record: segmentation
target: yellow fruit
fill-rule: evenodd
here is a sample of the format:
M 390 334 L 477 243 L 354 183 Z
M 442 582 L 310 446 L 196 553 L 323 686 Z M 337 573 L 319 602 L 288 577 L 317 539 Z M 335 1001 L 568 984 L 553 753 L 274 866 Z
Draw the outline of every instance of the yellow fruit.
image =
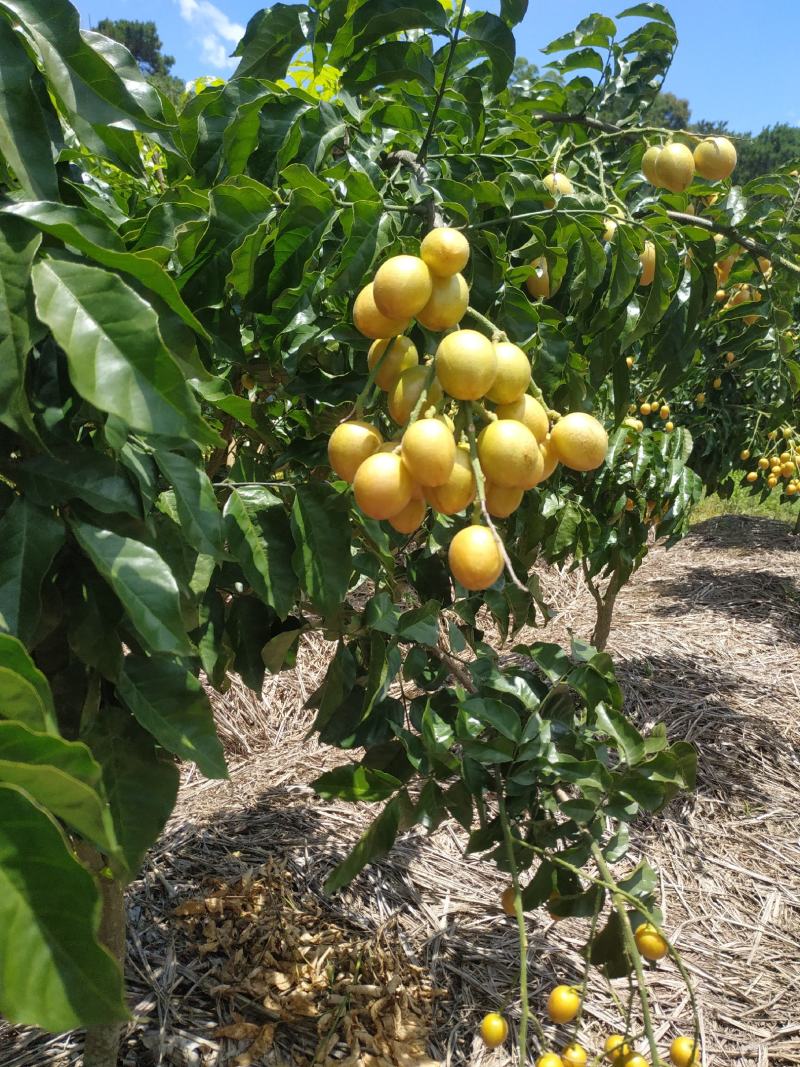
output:
M 694 176 L 695 165 L 691 150 L 686 146 L 677 142 L 672 142 L 661 149 L 655 164 L 655 172 L 659 184 L 673 193 L 683 192 L 691 183 Z
M 770 465 L 769 459 L 765 457 L 761 457 L 758 461 L 758 466 L 763 470 L 769 469 Z
M 382 361 L 375 378 L 376 384 L 383 390 L 388 392 L 396 382 L 402 372 L 410 367 L 418 365 L 419 359 L 417 350 L 411 339 L 405 336 L 400 336 L 395 338 L 381 339 L 375 340 L 368 351 L 368 366 L 371 371 L 381 358 L 389 345 L 392 345 L 387 355 Z
M 793 483 L 789 483 L 786 487 L 785 491 L 788 496 L 794 496 L 798 491 L 798 486 Z
M 629 512 L 633 511 L 635 504 L 634 500 L 630 498 L 627 498 L 625 504 L 625 510 Z
M 671 421 L 667 421 L 665 424 L 665 429 L 667 432 L 671 432 L 674 428 L 674 423 Z
M 716 291 L 715 295 L 715 299 L 718 303 L 726 300 L 727 294 L 725 290 L 720 288 Z
M 725 356 L 726 363 L 733 363 L 735 360 L 735 354 L 732 352 L 727 352 Z
M 792 435 L 793 430 L 788 427 L 784 427 L 781 432 L 783 437 L 788 440 Z
M 586 1050 L 580 1044 L 573 1042 L 564 1049 L 561 1054 L 561 1058 L 565 1067 L 585 1067 L 588 1057 Z
M 781 472 L 782 477 L 787 479 L 792 477 L 795 471 L 795 467 L 793 462 L 787 462 L 782 465 Z
M 722 381 L 721 377 L 716 377 L 712 383 L 714 389 L 717 390 L 721 389 L 722 385 Z
M 416 499 L 412 498 L 406 506 L 400 512 L 389 519 L 389 523 L 394 529 L 403 534 L 412 534 L 419 528 L 424 518 L 426 510 L 426 504 L 424 499 Z
M 493 343 L 478 331 L 466 329 L 453 332 L 442 339 L 436 351 L 436 372 L 440 384 L 449 395 L 461 400 L 471 400 L 483 397 L 493 384 L 497 369 L 497 357 Z
M 656 961 L 665 957 L 668 953 L 668 944 L 655 926 L 649 923 L 643 923 L 638 926 L 634 935 L 637 947 L 642 956 L 651 961 Z
M 486 505 L 490 515 L 496 518 L 507 518 L 519 507 L 525 490 L 518 488 L 502 487 L 486 481 L 485 490 Z
M 782 469 L 780 465 L 775 465 L 770 469 L 770 474 L 776 478 L 780 476 L 782 472 Z
M 768 432 L 767 436 L 769 440 L 775 440 L 777 437 L 777 432 L 776 430 L 772 430 Z
M 608 448 L 608 439 L 606 431 L 600 422 L 591 415 L 581 412 L 575 412 L 563 416 L 555 425 L 551 433 L 552 442 L 560 461 L 572 470 L 586 471 L 598 468 L 604 461 Z
M 452 434 L 444 423 L 436 419 L 419 418 L 407 428 L 402 439 L 402 458 L 414 480 L 423 486 L 439 486 L 447 482 L 454 465 L 456 453 L 456 444 Z
M 644 430 L 644 425 L 642 421 L 637 419 L 638 420 L 635 420 L 636 425 L 636 429 L 640 432 Z
M 507 916 L 515 916 L 515 894 L 513 885 L 507 887 L 503 892 L 501 896 L 501 907 Z
M 659 410 L 658 414 L 661 419 L 668 419 L 670 414 L 670 407 L 666 404 L 662 404 Z
M 612 1034 L 605 1040 L 604 1050 L 607 1057 L 613 1063 L 617 1063 L 623 1061 L 625 1057 L 631 1054 L 631 1049 L 622 1035 L 616 1034 Z
M 523 397 L 531 379 L 531 366 L 529 358 L 521 348 L 509 342 L 496 342 L 494 346 L 497 359 L 497 367 L 495 379 L 486 396 L 493 403 L 501 405 L 511 404 Z
M 679 1036 L 673 1040 L 670 1046 L 670 1058 L 675 1067 L 691 1067 L 699 1061 L 700 1048 L 699 1043 L 695 1042 L 694 1038 L 686 1036 Z
M 545 257 L 541 256 L 531 262 L 530 266 L 536 271 L 527 278 L 525 284 L 531 296 L 535 298 L 547 298 L 552 295 L 548 264 Z
M 546 1052 L 536 1060 L 536 1067 L 564 1067 L 561 1057 L 552 1052 Z
M 480 1034 L 485 1044 L 490 1048 L 495 1048 L 502 1044 L 506 1039 L 508 1035 L 508 1025 L 505 1019 L 498 1013 L 493 1012 L 486 1015 L 483 1019 L 480 1025 Z
M 430 297 L 427 303 L 417 314 L 417 319 L 421 325 L 434 332 L 439 332 L 457 325 L 465 313 L 469 303 L 469 288 L 463 276 L 457 273 L 446 278 L 434 278 Z
M 656 163 L 660 154 L 661 150 L 660 146 L 652 146 L 646 149 L 642 157 L 641 164 L 641 169 L 647 181 L 654 186 L 659 186 L 656 170 Z
M 626 364 L 629 369 L 633 367 L 634 365 L 634 357 L 630 356 L 626 357 Z
M 449 277 L 463 270 L 468 261 L 470 253 L 469 243 L 461 232 L 449 227 L 438 227 L 427 234 L 420 244 L 420 255 L 432 274 L 439 278 Z
M 749 459 L 751 454 L 749 449 L 745 449 L 740 452 L 740 460 L 745 461 Z
M 559 462 L 559 458 L 556 450 L 552 442 L 552 435 L 548 433 L 544 442 L 540 443 L 540 450 L 542 455 L 543 465 L 543 471 L 541 477 L 540 482 L 544 482 L 555 470 Z
M 604 222 L 603 240 L 607 242 L 611 242 L 615 236 L 618 225 L 618 223 L 612 219 L 606 218 Z
M 373 339 L 393 337 L 404 333 L 410 324 L 408 318 L 391 319 L 380 312 L 375 303 L 373 291 L 373 283 L 369 283 L 359 293 L 356 298 L 353 309 L 353 322 L 357 330 L 367 337 Z
M 638 284 L 641 286 L 649 286 L 652 282 L 655 276 L 656 260 L 656 248 L 652 241 L 646 240 L 643 251 L 639 256 L 642 269 Z
M 699 143 L 694 150 L 694 165 L 698 175 L 709 180 L 715 181 L 727 179 L 733 171 L 737 162 L 737 155 L 735 147 L 726 137 L 708 137 Z
M 543 178 L 543 183 L 548 192 L 556 196 L 570 195 L 575 191 L 572 183 L 567 176 L 559 172 L 549 173 Z
M 792 457 L 790 452 L 784 452 L 780 454 L 779 459 L 781 464 L 787 463 L 791 462 Z
M 778 477 L 772 474 L 767 480 L 767 484 L 769 488 L 774 488 L 778 483 Z
M 459 531 L 451 541 L 448 552 L 448 561 L 452 575 L 465 589 L 474 591 L 486 589 L 497 581 L 503 571 L 503 560 L 494 536 L 491 530 L 484 526 L 472 525 Z
M 547 413 L 541 403 L 532 396 L 526 394 L 512 403 L 499 405 L 496 409 L 496 413 L 499 419 L 512 419 L 523 423 L 529 429 L 540 444 L 545 440 L 549 431 L 549 422 Z
M 377 452 L 367 458 L 359 467 L 354 478 L 353 485 L 356 502 L 364 513 L 374 519 L 387 519 L 397 515 L 403 510 L 412 498 L 413 484 L 411 476 L 400 455 L 394 452 Z
M 422 366 L 410 368 L 402 373 L 388 394 L 388 410 L 393 420 L 400 425 L 405 425 L 420 396 L 427 377 L 429 368 Z M 442 400 L 442 391 L 435 377 L 428 390 L 427 403 L 432 406 Z
M 622 1067 L 650 1067 L 646 1059 L 638 1053 L 632 1052 L 622 1059 Z
M 571 1021 L 577 1016 L 581 1001 L 579 991 L 567 985 L 559 985 L 552 990 L 548 998 L 547 1011 L 552 1022 L 559 1024 L 565 1024 Z
M 706 400 L 706 396 L 705 392 L 701 392 L 695 395 L 695 400 L 698 405 L 703 405 Z
M 363 421 L 355 420 L 339 424 L 332 433 L 328 442 L 328 457 L 331 466 L 336 473 L 347 482 L 352 482 L 359 467 L 364 460 L 377 451 L 383 440 L 382 436 L 376 428 Z
M 488 424 L 480 433 L 477 443 L 478 456 L 484 473 L 489 482 L 505 488 L 532 488 L 541 478 L 543 471 L 543 461 L 539 445 L 530 430 L 521 423 L 514 420 L 498 420 Z
M 249 373 L 246 372 L 241 375 L 241 385 L 245 390 L 250 391 L 254 389 L 256 384 L 254 377 Z
M 379 267 L 373 282 L 373 297 L 378 310 L 388 318 L 403 319 L 413 317 L 426 305 L 431 295 L 432 279 L 428 267 L 419 257 L 411 255 L 399 255 L 392 257 Z
M 456 451 L 455 460 L 449 476 L 445 483 L 435 488 L 429 488 L 427 493 L 429 501 L 436 511 L 446 515 L 456 514 L 467 508 L 474 498 L 476 490 L 476 485 L 469 454 L 465 449 L 458 447 Z
M 650 415 L 652 410 L 652 406 L 649 402 L 645 402 L 640 405 L 639 410 L 640 414 L 646 417 Z

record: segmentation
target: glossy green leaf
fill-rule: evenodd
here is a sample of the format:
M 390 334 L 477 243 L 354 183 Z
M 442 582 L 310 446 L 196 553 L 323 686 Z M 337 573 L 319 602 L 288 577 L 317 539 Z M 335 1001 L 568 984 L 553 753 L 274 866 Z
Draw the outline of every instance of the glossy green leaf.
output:
M 333 893 L 349 883 L 364 867 L 388 854 L 398 834 L 409 822 L 413 813 L 413 806 L 405 790 L 403 790 L 387 803 L 380 815 L 376 818 L 344 861 L 338 865 L 328 877 L 324 887 L 326 893 Z
M 260 11 L 250 19 L 244 35 L 233 54 L 241 59 L 232 78 L 252 77 L 275 81 L 285 76 L 290 60 L 306 40 L 309 7 L 301 4 L 286 4 L 278 2 Z
M 249 582 L 259 597 L 285 619 L 291 610 L 298 589 L 296 577 L 292 569 L 292 557 L 294 546 L 290 525 L 281 499 L 268 489 L 256 486 L 243 486 L 232 490 L 224 509 L 225 533 L 232 553 L 239 562 Z
M 156 461 L 162 473 L 174 489 L 178 514 L 189 543 L 199 551 L 216 557 L 222 554 L 223 546 L 221 516 L 214 489 L 203 467 L 200 456 L 195 461 L 173 452 L 161 451 L 156 453 Z
M 57 732 L 54 704 L 50 686 L 45 676 L 36 667 L 22 643 L 14 636 L 0 633 L 0 715 L 21 722 L 33 730 L 53 733 Z
M 142 512 L 141 501 L 123 467 L 110 457 L 89 447 L 78 447 L 67 445 L 54 454 L 34 456 L 20 464 L 15 472 L 15 480 L 33 502 L 44 507 L 60 506 L 75 500 L 81 500 L 97 511 L 109 514 L 125 513 L 140 519 Z
M 325 615 L 334 615 L 342 605 L 349 585 L 352 566 L 350 551 L 351 531 L 346 499 L 325 483 L 311 483 L 298 487 L 291 514 L 292 530 L 296 546 L 292 564 L 312 603 Z
M 27 359 L 33 344 L 32 325 L 35 318 L 30 280 L 33 261 L 41 242 L 41 237 L 30 230 L 24 223 L 8 218 L 0 217 L 0 423 L 17 432 L 34 433 L 29 404 L 25 392 L 25 376 Z
M 310 783 L 317 794 L 325 799 L 340 799 L 353 801 L 376 802 L 385 800 L 400 788 L 402 783 L 392 775 L 376 769 L 366 767 L 361 764 L 347 764 L 325 773 Z
M 5 19 L 0 19 L 0 151 L 14 172 L 18 181 L 27 194 L 34 197 L 54 198 L 58 196 L 58 189 L 53 148 L 47 123 L 55 118 L 54 114 L 44 116 L 42 95 L 34 92 L 33 82 L 41 82 L 41 76 L 25 50 L 22 41 Z
M 41 586 L 55 555 L 65 540 L 64 526 L 48 511 L 36 506 L 23 497 L 17 497 L 0 520 L 0 544 L 4 545 L 0 559 L 0 629 L 18 637 L 26 644 L 30 644 L 36 632 L 41 612 Z

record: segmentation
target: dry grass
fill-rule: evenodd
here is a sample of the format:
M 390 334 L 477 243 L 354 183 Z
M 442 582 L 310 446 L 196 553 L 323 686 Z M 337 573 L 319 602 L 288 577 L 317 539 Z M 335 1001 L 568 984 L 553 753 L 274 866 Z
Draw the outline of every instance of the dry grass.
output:
M 172 821 L 130 894 L 129 986 L 136 1024 L 124 1042 L 125 1066 L 267 1064 L 423 1065 L 426 1054 L 451 1066 L 506 1067 L 509 1050 L 487 1053 L 473 1035 L 487 1009 L 516 1013 L 516 930 L 496 905 L 505 880 L 481 860 L 463 857 L 461 831 L 448 823 L 430 838 L 417 831 L 405 836 L 387 861 L 366 870 L 348 890 L 329 900 L 320 891 L 326 875 L 374 812 L 372 808 L 318 802 L 307 783 L 339 757 L 305 737 L 310 717 L 301 707 L 323 674 L 329 649 L 317 638 L 305 643 L 295 672 L 269 680 L 261 702 L 237 685 L 216 708 L 233 767 L 229 784 L 187 778 Z M 636 846 L 649 855 L 661 873 L 661 897 L 666 919 L 698 987 L 705 1063 L 738 1067 L 800 1065 L 800 812 L 796 798 L 800 769 L 800 546 L 780 523 L 727 516 L 701 525 L 670 554 L 657 549 L 621 596 L 610 646 L 631 707 L 643 725 L 664 721 L 672 738 L 686 737 L 700 749 L 698 794 L 637 827 Z M 555 979 L 577 979 L 586 923 L 572 919 L 555 925 L 540 913 L 531 917 L 532 1004 L 539 1015 Z M 80 1064 L 78 1038 L 0 1029 L 1 1067 Z M 560 614 L 546 632 L 548 639 L 591 631 L 592 603 L 576 576 L 552 572 L 542 578 Z M 648 975 L 661 1047 L 690 1023 L 686 995 L 672 966 L 659 964 Z M 595 1049 L 601 1034 L 619 1028 L 619 1014 L 602 978 L 593 975 L 581 1035 Z M 336 964 L 321 982 L 319 955 L 330 945 Z M 557 1048 L 567 1035 L 549 1029 Z M 343 1043 L 322 1047 L 333 1032 Z

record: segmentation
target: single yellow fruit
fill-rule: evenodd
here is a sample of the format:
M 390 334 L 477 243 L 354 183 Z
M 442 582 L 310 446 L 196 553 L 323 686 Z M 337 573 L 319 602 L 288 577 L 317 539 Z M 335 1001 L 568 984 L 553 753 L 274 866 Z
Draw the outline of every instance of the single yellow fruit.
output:
M 793 462 L 789 461 L 782 464 L 781 473 L 782 477 L 787 479 L 792 477 L 795 470 L 795 466 Z
M 667 432 L 671 432 L 674 428 L 674 423 L 671 421 L 667 421 L 665 424 L 665 431 Z
M 571 1021 L 577 1016 L 581 1001 L 579 992 L 572 987 L 565 985 L 559 985 L 552 990 L 548 998 L 547 1011 L 552 1022 L 562 1025 Z
M 560 1055 L 565 1067 L 585 1067 L 588 1057 L 586 1050 L 580 1044 L 573 1042 L 564 1049 Z
M 419 257 L 411 255 L 399 255 L 392 257 L 378 268 L 373 283 L 373 297 L 378 310 L 389 319 L 404 319 L 412 317 L 424 308 L 430 298 L 432 289 L 432 279 L 428 267 Z
M 498 1013 L 493 1012 L 486 1015 L 483 1019 L 480 1025 L 480 1034 L 485 1044 L 490 1048 L 495 1048 L 502 1044 L 506 1039 L 508 1035 L 508 1025 L 505 1019 Z
M 616 1034 L 612 1034 L 605 1040 L 604 1050 L 607 1057 L 614 1063 L 620 1062 L 626 1057 L 631 1054 L 631 1050 L 630 1046 L 622 1035 Z
M 650 1067 L 647 1060 L 642 1056 L 636 1052 L 632 1052 L 622 1059 L 622 1067 Z
M 488 424 L 479 434 L 477 444 L 478 457 L 485 476 L 490 483 L 507 488 L 531 488 L 540 481 L 543 471 L 543 461 L 540 448 L 534 436 L 526 426 L 514 420 L 498 420 Z
M 389 518 L 389 524 L 397 531 L 403 534 L 411 534 L 418 530 L 425 516 L 426 508 L 426 503 L 424 499 L 412 498 L 406 506 L 397 514 Z
M 745 461 L 749 459 L 751 454 L 749 449 L 745 449 L 740 452 L 740 460 Z
M 561 462 L 571 469 L 579 471 L 595 470 L 603 463 L 608 449 L 608 436 L 602 424 L 592 416 L 583 412 L 573 412 L 562 417 L 555 425 L 551 433 L 553 445 Z
M 540 443 L 540 450 L 542 455 L 543 465 L 543 470 L 540 481 L 543 482 L 550 477 L 557 467 L 559 460 L 558 454 L 552 441 L 552 435 L 548 433 L 544 442 Z
M 439 332 L 457 325 L 465 313 L 469 303 L 469 287 L 461 274 L 457 274 L 444 278 L 434 278 L 430 297 L 427 303 L 417 314 L 417 319 L 421 325 L 434 332 Z
M 556 196 L 571 195 L 574 191 L 573 184 L 567 176 L 560 172 L 548 173 L 543 179 L 543 183 L 548 192 Z
M 478 331 L 467 329 L 453 332 L 442 339 L 436 351 L 436 372 L 440 384 L 448 394 L 460 400 L 471 400 L 483 397 L 492 386 L 497 370 L 497 354 L 491 341 Z
M 791 483 L 786 486 L 785 492 L 789 496 L 794 496 L 798 491 L 798 487 L 795 483 Z
M 501 905 L 502 909 L 507 916 L 515 916 L 515 894 L 513 884 L 504 890 L 501 896 Z
M 374 519 L 388 519 L 400 513 L 412 499 L 413 485 L 411 476 L 400 455 L 394 452 L 377 452 L 370 456 L 359 466 L 353 482 L 353 486 L 356 502 L 364 513 Z
M 536 1067 L 564 1067 L 563 1061 L 558 1054 L 551 1052 L 546 1052 L 536 1060 Z
M 727 179 L 733 171 L 737 162 L 737 155 L 735 147 L 726 137 L 708 137 L 699 143 L 694 150 L 694 164 L 697 174 L 708 180 L 717 181 Z
M 668 953 L 668 943 L 653 924 L 643 923 L 638 926 L 634 935 L 637 947 L 642 956 L 651 961 L 656 961 L 665 957 Z
M 726 363 L 733 363 L 735 360 L 735 354 L 732 352 L 727 352 L 725 356 Z
M 485 491 L 486 505 L 490 515 L 496 518 L 507 518 L 519 507 L 523 496 L 524 490 L 520 488 L 512 488 L 496 485 L 490 482 L 485 482 Z
M 788 440 L 792 436 L 793 430 L 788 427 L 784 427 L 781 432 L 783 437 Z
M 510 404 L 520 399 L 525 393 L 531 379 L 531 366 L 529 358 L 522 349 L 510 342 L 496 342 L 494 346 L 497 359 L 497 367 L 495 379 L 486 395 L 489 400 L 496 404 L 503 405 Z
M 698 405 L 703 405 L 706 400 L 706 396 L 705 392 L 701 392 L 695 395 L 695 400 Z
M 382 361 L 375 378 L 376 384 L 383 390 L 388 392 L 396 382 L 402 372 L 419 364 L 418 350 L 409 337 L 403 336 L 399 337 L 375 340 L 370 347 L 368 354 L 368 366 L 371 371 L 381 358 L 389 345 L 392 345 L 388 353 Z
M 613 239 L 617 231 L 618 224 L 615 220 L 607 218 L 604 220 L 603 241 L 610 243 Z
M 662 404 L 658 412 L 661 419 L 668 419 L 670 414 L 670 409 L 668 404 Z
M 463 270 L 469 260 L 470 250 L 468 241 L 460 231 L 449 227 L 438 227 L 427 234 L 420 244 L 420 255 L 432 274 L 439 278 L 449 277 Z
M 463 511 L 475 499 L 476 485 L 469 454 L 464 448 L 457 447 L 453 466 L 445 484 L 427 490 L 429 502 L 440 514 L 453 515 Z
M 640 405 L 639 410 L 640 414 L 646 417 L 650 415 L 652 410 L 652 406 L 649 402 L 645 402 Z
M 245 390 L 250 391 L 254 389 L 256 384 L 255 378 L 249 372 L 244 372 L 241 376 L 241 385 Z
M 372 339 L 387 338 L 404 334 L 410 324 L 408 318 L 392 319 L 381 313 L 375 303 L 373 289 L 373 283 L 369 283 L 359 293 L 356 298 L 353 309 L 353 322 L 357 330 L 367 337 Z
M 763 470 L 769 469 L 770 465 L 769 459 L 765 457 L 761 457 L 758 461 L 758 466 Z
M 679 1036 L 673 1040 L 670 1046 L 670 1058 L 675 1067 L 691 1067 L 699 1061 L 700 1048 L 699 1043 L 695 1042 L 694 1038 L 686 1036 Z
M 722 377 L 717 377 L 713 380 L 712 385 L 715 390 L 718 390 L 722 388 Z
M 414 480 L 424 487 L 442 485 L 447 482 L 454 465 L 456 453 L 456 444 L 452 434 L 444 423 L 436 419 L 419 418 L 407 428 L 402 439 L 402 457 Z
M 541 256 L 531 262 L 530 266 L 536 271 L 525 280 L 526 287 L 531 296 L 535 298 L 549 298 L 555 290 L 551 291 L 551 287 L 548 264 L 545 257 Z
M 659 185 L 674 193 L 682 192 L 692 183 L 695 167 L 694 160 L 691 150 L 686 146 L 678 142 L 672 142 L 661 149 L 655 164 L 655 172 Z
M 634 357 L 630 356 L 626 357 L 626 364 L 629 369 L 633 367 L 635 362 Z
M 630 498 L 627 498 L 625 504 L 625 510 L 629 512 L 633 511 L 635 504 L 634 500 Z
M 497 581 L 503 571 L 503 560 L 494 536 L 491 530 L 484 526 L 472 525 L 459 531 L 451 541 L 448 552 L 448 560 L 451 572 L 455 580 L 467 590 L 476 591 L 486 589 Z
M 499 405 L 496 409 L 496 413 L 499 419 L 512 419 L 523 423 L 529 429 L 540 444 L 545 440 L 549 431 L 549 421 L 546 410 L 538 400 L 528 394 L 511 403 Z
M 655 278 L 656 258 L 656 249 L 653 242 L 646 240 L 644 246 L 644 250 L 639 256 L 642 269 L 638 284 L 641 286 L 649 286 Z
M 656 187 L 660 184 L 657 177 L 656 164 L 661 151 L 660 146 L 652 146 L 644 151 L 641 162 L 641 169 L 647 181 Z
M 347 482 L 352 482 L 359 467 L 364 460 L 377 451 L 383 440 L 382 436 L 376 428 L 363 421 L 355 420 L 339 424 L 332 433 L 328 442 L 328 457 L 331 466 L 336 473 Z
M 410 416 L 419 399 L 428 375 L 429 368 L 424 366 L 417 366 L 410 368 L 402 373 L 388 393 L 387 404 L 390 415 L 394 421 L 400 425 L 407 423 Z M 427 405 L 436 405 L 442 398 L 442 392 L 438 382 L 435 377 L 428 390 Z
M 777 437 L 777 432 L 776 430 L 772 430 L 768 432 L 767 436 L 769 440 L 775 440 Z
M 726 300 L 727 296 L 726 290 L 721 288 L 716 291 L 715 295 L 715 299 L 718 303 Z

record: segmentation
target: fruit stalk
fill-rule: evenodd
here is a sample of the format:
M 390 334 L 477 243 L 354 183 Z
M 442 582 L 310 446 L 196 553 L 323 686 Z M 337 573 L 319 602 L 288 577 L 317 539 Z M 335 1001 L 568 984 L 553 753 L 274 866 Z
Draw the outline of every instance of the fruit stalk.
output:
M 467 306 L 467 313 L 477 320 L 487 329 L 491 331 L 493 341 L 498 342 L 509 340 L 504 332 L 500 331 L 496 325 L 488 318 L 471 306 Z
M 408 425 L 414 423 L 424 409 L 430 388 L 433 382 L 436 372 L 436 368 L 435 361 L 432 360 L 428 368 L 426 377 L 420 395 L 409 416 Z
M 460 32 L 461 25 L 466 7 L 466 0 L 461 0 L 454 30 L 445 66 L 426 132 L 417 155 L 417 165 L 424 165 L 427 156 L 427 152 L 433 133 L 437 116 L 448 82 L 451 67 Z
M 365 385 L 357 397 L 351 414 L 357 419 L 361 418 L 365 404 L 374 386 L 376 378 L 384 362 L 388 357 L 398 337 L 392 337 L 388 344 L 369 372 Z

